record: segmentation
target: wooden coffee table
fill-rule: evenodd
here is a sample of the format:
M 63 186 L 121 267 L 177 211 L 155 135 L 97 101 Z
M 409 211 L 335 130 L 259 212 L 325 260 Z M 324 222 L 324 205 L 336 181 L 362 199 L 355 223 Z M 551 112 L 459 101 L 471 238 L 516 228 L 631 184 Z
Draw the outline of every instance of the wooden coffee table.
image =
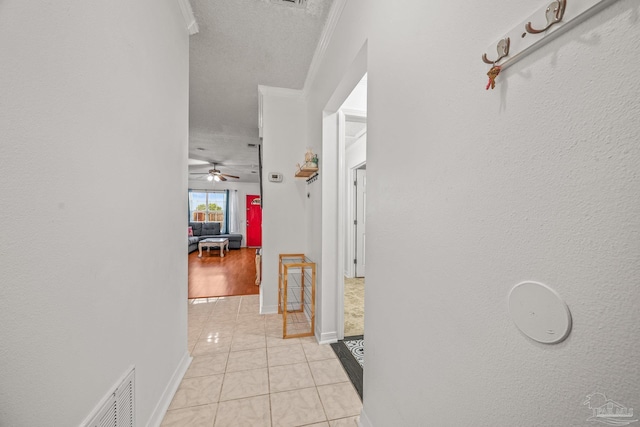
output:
M 228 238 L 209 238 L 201 240 L 198 244 L 199 253 L 198 257 L 202 257 L 202 249 L 206 247 L 209 254 L 211 248 L 220 248 L 220 256 L 223 257 L 225 256 L 224 251 L 229 252 L 228 242 L 229 242 Z

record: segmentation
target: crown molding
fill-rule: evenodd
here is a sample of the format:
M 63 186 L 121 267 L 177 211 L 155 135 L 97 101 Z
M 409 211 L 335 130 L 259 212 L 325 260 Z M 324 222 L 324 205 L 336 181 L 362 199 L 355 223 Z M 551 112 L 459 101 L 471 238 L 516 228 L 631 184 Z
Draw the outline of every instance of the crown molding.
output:
M 189 35 L 193 35 L 199 33 L 199 28 L 194 15 L 193 10 L 190 4 L 189 0 L 177 0 L 179 5 L 189 33 Z
M 334 0 L 331 7 L 330 11 L 319 41 L 313 56 L 303 89 L 302 90 L 303 98 L 307 98 L 310 86 L 317 74 L 321 63 L 324 58 L 328 45 L 333 36 L 334 31 L 345 7 L 347 3 L 347 0 Z

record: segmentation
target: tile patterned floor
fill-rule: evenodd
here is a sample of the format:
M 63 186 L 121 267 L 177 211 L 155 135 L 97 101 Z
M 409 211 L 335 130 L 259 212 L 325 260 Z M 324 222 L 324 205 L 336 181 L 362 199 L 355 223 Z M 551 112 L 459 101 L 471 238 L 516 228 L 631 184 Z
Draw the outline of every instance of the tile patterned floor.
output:
M 189 319 L 188 344 L 193 360 L 178 389 L 162 423 L 162 427 L 178 426 L 237 427 L 356 427 L 362 404 L 355 390 L 330 346 L 317 344 L 314 337 L 282 340 L 282 317 L 278 315 L 259 315 L 259 296 L 252 296 L 199 299 L 189 301 Z

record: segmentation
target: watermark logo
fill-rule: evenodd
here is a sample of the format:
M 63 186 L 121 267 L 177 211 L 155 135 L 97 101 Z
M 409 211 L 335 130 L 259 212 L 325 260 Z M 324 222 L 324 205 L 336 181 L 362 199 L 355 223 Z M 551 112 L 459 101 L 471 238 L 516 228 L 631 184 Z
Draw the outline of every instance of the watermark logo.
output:
M 625 426 L 638 421 L 638 419 L 633 416 L 633 408 L 628 408 L 621 404 L 610 399 L 607 399 L 603 393 L 596 392 L 586 396 L 586 400 L 582 404 L 587 405 L 590 410 L 592 410 L 592 416 L 587 419 L 587 421 L 600 423 L 613 426 Z

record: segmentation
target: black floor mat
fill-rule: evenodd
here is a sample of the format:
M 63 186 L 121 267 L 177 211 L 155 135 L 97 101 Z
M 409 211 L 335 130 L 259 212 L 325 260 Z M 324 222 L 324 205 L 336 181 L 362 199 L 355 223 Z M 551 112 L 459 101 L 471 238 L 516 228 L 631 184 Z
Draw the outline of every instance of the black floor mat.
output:
M 364 338 L 362 334 L 358 336 L 345 337 L 344 340 L 331 344 L 334 351 L 338 357 L 346 372 L 357 391 L 362 401 L 363 395 L 363 366 L 360 364 L 363 363 L 364 345 Z

